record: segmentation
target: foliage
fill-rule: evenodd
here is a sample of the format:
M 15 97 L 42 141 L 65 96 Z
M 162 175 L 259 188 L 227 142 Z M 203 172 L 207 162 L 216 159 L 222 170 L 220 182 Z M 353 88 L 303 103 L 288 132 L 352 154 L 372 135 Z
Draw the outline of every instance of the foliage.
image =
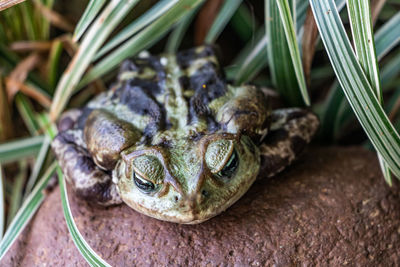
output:
M 241 41 L 229 48 L 238 51 L 226 67 L 227 78 L 237 84 L 251 82 L 265 86 L 272 84 L 288 105 L 308 105 L 320 115 L 321 122 L 320 141 L 331 144 L 340 142 L 340 138 L 350 130 L 359 131 L 363 129 L 369 139 L 352 141 L 353 143 L 370 142 L 377 151 L 386 181 L 391 184 L 390 170 L 396 177 L 400 177 L 400 139 L 394 126 L 400 125 L 398 113 L 400 104 L 400 58 L 400 10 L 394 1 L 388 1 L 380 12 L 366 0 L 308 0 L 267 0 L 253 4 L 266 10 L 263 18 L 253 12 L 254 8 L 248 1 L 226 0 L 208 22 L 200 21 L 197 15 L 205 0 L 161 0 L 151 7 L 147 1 L 134 0 L 122 1 L 90 0 L 76 27 L 53 8 L 53 0 L 35 0 L 21 3 L 0 12 L 0 103 L 9 103 L 0 105 L 0 237 L 9 221 L 0 245 L 0 260 L 46 197 L 43 192 L 53 174 L 58 173 L 64 213 L 69 230 L 78 249 L 91 266 L 109 266 L 87 243 L 77 229 L 69 206 L 65 181 L 49 149 L 50 142 L 57 132 L 54 123 L 66 107 L 78 105 L 105 88 L 104 84 L 121 62 L 145 49 L 159 49 L 166 42 L 164 50 L 175 53 L 180 47 L 194 44 L 189 30 L 192 26 L 196 35 L 197 23 L 209 23 L 204 42 L 224 44 L 224 33 L 231 33 Z M 11 162 L 18 162 L 17 169 L 9 167 Z M 378 17 L 375 36 L 373 24 Z M 309 34 L 317 29 L 320 36 Z M 340 12 L 344 5 L 349 13 Z M 15 121 L 24 127 L 13 127 Z M 12 5 L 20 1 L 7 1 Z M 314 53 L 319 56 L 314 61 Z

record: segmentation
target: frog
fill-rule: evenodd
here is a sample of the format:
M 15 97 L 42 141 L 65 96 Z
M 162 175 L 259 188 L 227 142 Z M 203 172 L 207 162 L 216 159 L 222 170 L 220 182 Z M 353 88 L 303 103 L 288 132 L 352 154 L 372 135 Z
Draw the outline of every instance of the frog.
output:
M 123 62 L 116 81 L 105 91 L 94 97 L 82 108 L 69 110 L 62 115 L 58 123 L 58 133 L 52 142 L 52 148 L 66 180 L 76 195 L 91 203 L 108 206 L 124 203 L 140 213 L 160 220 L 183 224 L 195 224 L 203 222 L 223 212 L 240 199 L 257 180 L 272 177 L 286 168 L 301 154 L 318 129 L 319 119 L 314 113 L 304 108 L 282 108 L 272 110 L 268 91 L 264 88 L 249 84 L 234 86 L 227 80 L 217 58 L 217 49 L 209 44 L 174 53 L 155 55 L 145 52 Z

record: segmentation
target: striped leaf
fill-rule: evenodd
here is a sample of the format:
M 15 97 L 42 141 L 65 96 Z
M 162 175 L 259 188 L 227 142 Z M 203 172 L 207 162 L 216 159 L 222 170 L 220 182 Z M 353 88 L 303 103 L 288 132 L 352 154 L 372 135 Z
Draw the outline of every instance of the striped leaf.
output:
M 310 4 L 312 8 L 320 34 L 334 70 L 344 92 L 357 117 L 375 148 L 382 156 L 392 171 L 396 176 L 400 177 L 400 137 L 386 115 L 374 93 L 373 89 L 370 84 L 352 49 L 351 45 L 344 28 L 333 0 L 310 0 Z
M 106 0 L 90 0 L 90 1 L 87 6 L 76 27 L 74 31 L 73 39 L 76 43 L 79 40 L 89 26 L 90 24 L 99 13 L 104 4 L 105 4 Z
M 288 0 L 277 0 L 277 4 L 280 16 L 284 30 L 289 50 L 296 77 L 300 90 L 304 103 L 308 106 L 310 105 L 310 101 L 305 80 L 301 59 L 297 41 L 296 36 L 294 24 L 289 5 Z
M 9 142 L 0 145 L 0 163 L 4 164 L 15 161 L 31 156 L 36 155 L 39 151 L 43 142 L 44 138 L 43 136 L 36 136 Z
M 242 1 L 243 0 L 225 0 L 225 1 L 214 21 L 205 38 L 205 43 L 215 43 L 218 37 L 225 27 L 237 9 L 240 5 Z
M 56 120 L 65 107 L 80 79 L 98 50 L 105 40 L 118 25 L 119 23 L 139 0 L 122 1 L 112 0 L 109 3 L 98 18 L 92 25 L 85 36 L 76 54 L 61 78 L 58 84 L 56 91 L 50 110 L 50 115 L 53 121 Z
M 62 204 L 65 218 L 66 220 L 67 226 L 74 242 L 78 249 L 81 254 L 85 259 L 91 266 L 111 266 L 106 262 L 98 255 L 96 253 L 85 240 L 79 231 L 75 223 L 68 201 L 68 197 L 66 189 L 66 184 L 61 170 L 58 166 L 57 171 L 60 188 Z
M 123 44 L 97 63 L 95 65 L 83 78 L 77 88 L 81 88 L 89 83 L 107 73 L 117 67 L 123 60 L 132 56 L 147 48 L 164 36 L 171 27 L 175 23 L 185 15 L 202 3 L 205 0 L 181 0 L 166 13 L 140 32 L 129 39 Z
M 22 231 L 35 213 L 38 208 L 43 201 L 45 197 L 43 191 L 47 185 L 50 179 L 55 171 L 57 164 L 54 162 L 47 170 L 27 199 L 26 199 L 8 228 L 3 238 L 0 243 L 0 261 Z

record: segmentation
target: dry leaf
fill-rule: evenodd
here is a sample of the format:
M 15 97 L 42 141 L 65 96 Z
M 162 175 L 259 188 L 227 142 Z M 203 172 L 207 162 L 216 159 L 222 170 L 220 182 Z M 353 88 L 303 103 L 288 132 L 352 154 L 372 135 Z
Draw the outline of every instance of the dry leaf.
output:
M 36 6 L 44 17 L 54 26 L 61 29 L 69 32 L 73 32 L 74 29 L 74 25 L 67 20 L 67 19 L 60 14 L 51 9 L 50 9 L 43 5 L 40 1 L 36 0 L 34 2 Z
M 15 95 L 19 90 L 20 89 L 19 84 L 24 82 L 25 81 L 27 77 L 29 72 L 36 66 L 39 61 L 40 58 L 38 54 L 34 52 L 35 53 L 31 53 L 28 57 L 21 61 L 9 75 L 6 79 L 6 85 L 8 98 L 10 103 Z
M 5 9 L 9 8 L 15 5 L 25 1 L 26 0 L 0 0 L 0 11 L 4 10 Z
M 315 51 L 316 41 L 318 37 L 318 29 L 316 24 L 314 18 L 311 8 L 309 6 L 304 24 L 304 32 L 302 42 L 302 55 L 303 67 L 306 79 L 308 85 L 310 85 L 310 78 L 312 62 L 314 57 Z
M 195 25 L 195 37 L 194 35 L 195 43 L 196 45 L 200 45 L 203 44 L 205 38 L 217 15 L 224 1 L 222 0 L 208 0 L 201 9 L 198 14 L 197 19 Z
M 3 82 L 1 78 L 0 81 L 0 142 L 2 142 L 12 137 L 13 131 L 12 127 L 13 125 L 11 119 L 11 117 L 9 105 L 7 98 L 7 96 L 3 86 Z
M 14 42 L 10 44 L 9 48 L 13 51 L 18 52 L 24 52 L 37 51 L 35 52 L 43 51 L 47 51 L 51 48 L 52 44 L 52 42 L 50 41 L 17 41 L 19 42 Z
M 380 13 L 386 1 L 387 0 L 372 0 L 371 3 L 371 16 L 373 26 L 375 24 Z
M 51 104 L 51 99 L 45 95 L 44 95 L 39 91 L 32 87 L 17 80 L 15 80 L 11 78 L 6 78 L 6 83 L 19 88 L 19 92 L 20 91 L 26 95 L 34 99 L 44 107 L 49 108 Z

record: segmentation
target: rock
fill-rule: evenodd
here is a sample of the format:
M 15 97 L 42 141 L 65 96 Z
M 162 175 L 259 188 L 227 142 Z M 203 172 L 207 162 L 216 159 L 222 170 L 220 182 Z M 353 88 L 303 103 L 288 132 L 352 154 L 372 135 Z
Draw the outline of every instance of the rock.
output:
M 323 265 L 398 266 L 400 262 L 400 198 L 398 182 L 391 188 L 386 185 L 380 173 L 375 153 L 358 148 L 315 148 L 310 150 L 287 170 L 273 179 L 257 182 L 243 198 L 221 215 L 199 225 L 181 225 L 158 221 L 140 214 L 123 205 L 110 208 L 102 208 L 90 205 L 70 195 L 71 207 L 79 229 L 92 248 L 113 266 L 149 265 L 156 266 L 190 266 L 241 265 L 252 266 Z M 58 187 L 47 198 L 33 220 L 1 262 L 2 266 L 41 266 L 45 263 L 50 266 L 86 266 L 86 262 L 75 247 L 67 229 L 62 210 Z

